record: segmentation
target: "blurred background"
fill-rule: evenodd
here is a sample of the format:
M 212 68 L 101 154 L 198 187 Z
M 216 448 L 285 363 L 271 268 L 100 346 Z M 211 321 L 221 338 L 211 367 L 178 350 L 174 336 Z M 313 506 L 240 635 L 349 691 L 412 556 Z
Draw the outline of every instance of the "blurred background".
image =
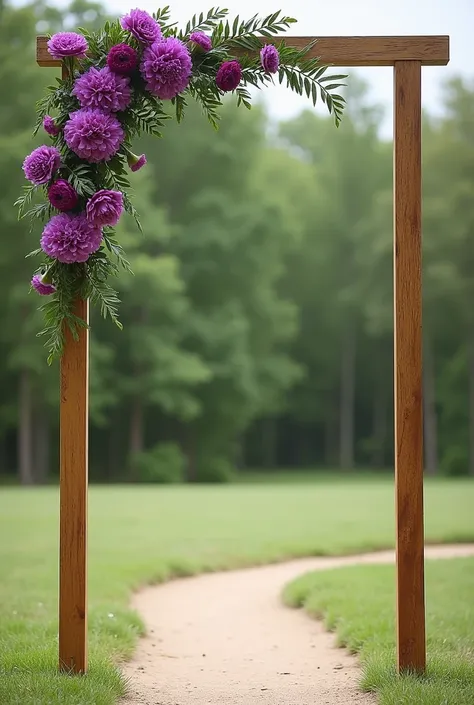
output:
M 120 277 L 122 333 L 93 311 L 91 343 L 90 474 L 95 482 L 223 482 L 255 473 L 370 470 L 393 473 L 392 158 L 392 69 L 349 69 L 346 115 L 339 130 L 323 112 L 279 87 L 255 98 L 254 110 L 236 109 L 232 98 L 224 104 L 221 129 L 216 134 L 195 105 L 190 105 L 183 125 L 168 122 L 163 140 L 144 138 L 134 151 L 147 153 L 148 167 L 134 176 L 135 204 L 142 217 L 144 236 L 125 219 L 118 232 L 136 275 Z M 427 474 L 474 475 L 474 82 L 471 32 L 474 10 L 471 0 L 429 1 L 342 0 L 336 4 L 287 1 L 279 7 L 299 20 L 294 35 L 450 34 L 452 60 L 449 66 L 423 69 L 424 250 L 424 361 L 425 465 Z M 126 2 L 16 3 L 0 1 L 0 233 L 0 279 L 4 293 L 0 311 L 0 483 L 39 484 L 58 480 L 58 364 L 48 368 L 40 330 L 39 298 L 27 292 L 35 264 L 24 255 L 37 246 L 42 227 L 29 234 L 27 225 L 17 221 L 13 204 L 23 184 L 22 160 L 43 138 L 31 139 L 35 102 L 58 73 L 35 65 L 35 35 L 83 26 L 101 26 L 107 17 L 131 9 Z M 241 0 L 230 5 L 231 14 L 262 14 L 278 9 L 278 2 Z M 202 7 L 184 0 L 171 9 L 180 23 Z M 146 0 L 141 9 L 156 9 Z

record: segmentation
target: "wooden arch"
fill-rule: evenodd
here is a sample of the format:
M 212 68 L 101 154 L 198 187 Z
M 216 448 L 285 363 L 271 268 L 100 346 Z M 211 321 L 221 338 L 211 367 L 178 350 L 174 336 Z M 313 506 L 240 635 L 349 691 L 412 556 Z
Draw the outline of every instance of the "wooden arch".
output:
M 309 55 L 319 57 L 322 64 L 343 67 L 370 66 L 394 66 L 394 402 L 395 436 L 397 614 L 397 663 L 399 671 L 409 670 L 424 672 L 426 664 L 424 581 L 423 470 L 422 365 L 421 193 L 421 67 L 446 65 L 449 61 L 449 36 L 374 36 L 370 37 L 283 37 L 288 45 L 302 48 L 317 38 L 317 42 Z M 87 671 L 87 495 L 88 473 L 88 330 L 82 330 L 76 343 L 66 331 L 66 346 L 61 360 L 60 385 L 60 579 L 59 602 L 59 663 L 61 669 L 75 674 Z M 62 64 L 48 54 L 46 37 L 37 37 L 37 63 L 43 67 L 58 67 Z M 77 301 L 75 314 L 88 321 L 88 301 Z

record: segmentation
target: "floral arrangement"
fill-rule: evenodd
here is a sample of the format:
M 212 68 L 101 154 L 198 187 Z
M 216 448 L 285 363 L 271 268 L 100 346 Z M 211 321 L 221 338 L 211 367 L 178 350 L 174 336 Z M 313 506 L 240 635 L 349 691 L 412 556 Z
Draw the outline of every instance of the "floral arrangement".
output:
M 227 21 L 227 10 L 212 9 L 205 15 L 194 16 L 182 31 L 170 22 L 168 7 L 152 15 L 136 8 L 116 22 L 107 22 L 101 31 L 61 32 L 49 37 L 48 50 L 51 56 L 62 61 L 63 75 L 38 103 L 35 135 L 42 127 L 50 139 L 50 144 L 38 147 L 24 160 L 23 171 L 29 183 L 17 201 L 20 216 L 45 222 L 39 248 L 28 256 L 42 255 L 42 261 L 31 281 L 32 288 L 40 295 L 50 297 L 41 308 L 45 317 L 45 328 L 40 334 L 46 335 L 50 361 L 63 352 L 65 325 L 77 340 L 78 328 L 87 324 L 74 313 L 77 298 L 87 298 L 100 305 L 103 316 L 109 316 L 118 324 L 118 297 L 108 280 L 122 268 L 131 270 L 113 230 L 124 210 L 139 220 L 129 194 L 130 183 L 128 171 L 134 173 L 146 165 L 146 156 L 133 154 L 131 141 L 144 133 L 158 136 L 173 112 L 179 122 L 183 118 L 188 98 L 198 100 L 214 128 L 219 124 L 219 108 L 226 93 L 235 92 L 238 104 L 251 108 L 250 86 L 261 88 L 275 79 L 316 103 L 319 95 L 339 125 L 344 105 L 343 99 L 335 92 L 344 76 L 327 76 L 327 67 L 306 56 L 312 44 L 302 50 L 289 47 L 275 37 L 296 21 L 277 12 L 261 20 L 256 16 L 248 21 Z M 38 191 L 43 193 L 43 203 L 32 201 Z

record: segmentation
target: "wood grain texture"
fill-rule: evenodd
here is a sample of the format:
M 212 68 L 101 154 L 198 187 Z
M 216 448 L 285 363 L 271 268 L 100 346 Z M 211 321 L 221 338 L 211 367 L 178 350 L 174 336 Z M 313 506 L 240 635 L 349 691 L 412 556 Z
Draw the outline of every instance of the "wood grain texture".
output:
M 85 673 L 87 669 L 87 499 L 88 477 L 88 384 L 89 362 L 89 330 L 81 329 L 78 342 L 74 340 L 67 329 L 65 346 L 60 365 L 60 569 L 59 592 L 59 665 L 61 670 L 73 673 Z M 78 300 L 75 306 L 75 315 L 88 322 L 88 301 Z
M 397 658 L 399 671 L 412 670 L 423 673 L 426 666 L 424 583 L 423 469 L 422 366 L 422 283 L 421 258 L 421 62 L 405 61 L 395 63 L 394 74 L 394 292 L 395 436 L 397 591 Z
M 373 36 L 365 37 L 361 36 L 351 37 L 297 37 L 284 35 L 273 39 L 274 44 L 283 39 L 287 45 L 301 49 L 317 38 L 317 43 L 307 56 L 314 57 L 320 57 L 321 63 L 342 67 L 367 66 L 392 66 L 396 61 L 405 60 L 412 60 L 419 61 L 424 65 L 446 65 L 449 61 L 449 37 L 444 35 L 424 36 L 391 36 L 381 37 Z M 47 38 L 40 35 L 37 39 L 37 62 L 40 66 L 47 67 L 60 66 L 61 62 L 54 59 L 49 55 L 47 48 Z

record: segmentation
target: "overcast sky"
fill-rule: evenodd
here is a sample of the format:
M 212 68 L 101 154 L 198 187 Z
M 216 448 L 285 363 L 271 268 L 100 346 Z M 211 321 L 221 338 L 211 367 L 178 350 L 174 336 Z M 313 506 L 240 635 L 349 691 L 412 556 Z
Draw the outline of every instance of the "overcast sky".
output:
M 278 9 L 297 19 L 298 23 L 292 27 L 291 33 L 297 35 L 393 35 L 446 34 L 451 36 L 451 58 L 448 67 L 424 67 L 423 72 L 423 105 L 435 113 L 440 103 L 442 82 L 452 74 L 462 74 L 474 80 L 474 0 L 243 0 L 230 0 L 221 4 L 229 9 L 231 16 L 239 14 L 247 19 L 255 13 L 268 14 Z M 383 103 L 388 108 L 384 132 L 391 133 L 392 93 L 392 68 L 381 68 L 351 69 L 363 75 L 371 83 L 374 101 Z M 307 100 L 294 95 L 287 89 L 276 87 L 265 91 L 267 103 L 271 114 L 277 117 L 290 117 L 308 104 Z M 166 0 L 163 5 L 170 4 L 173 20 L 183 23 L 196 12 L 205 11 L 219 0 L 180 0 L 176 2 Z M 142 9 L 153 11 L 159 6 L 156 0 L 109 0 L 105 3 L 113 14 L 123 14 L 137 5 Z

